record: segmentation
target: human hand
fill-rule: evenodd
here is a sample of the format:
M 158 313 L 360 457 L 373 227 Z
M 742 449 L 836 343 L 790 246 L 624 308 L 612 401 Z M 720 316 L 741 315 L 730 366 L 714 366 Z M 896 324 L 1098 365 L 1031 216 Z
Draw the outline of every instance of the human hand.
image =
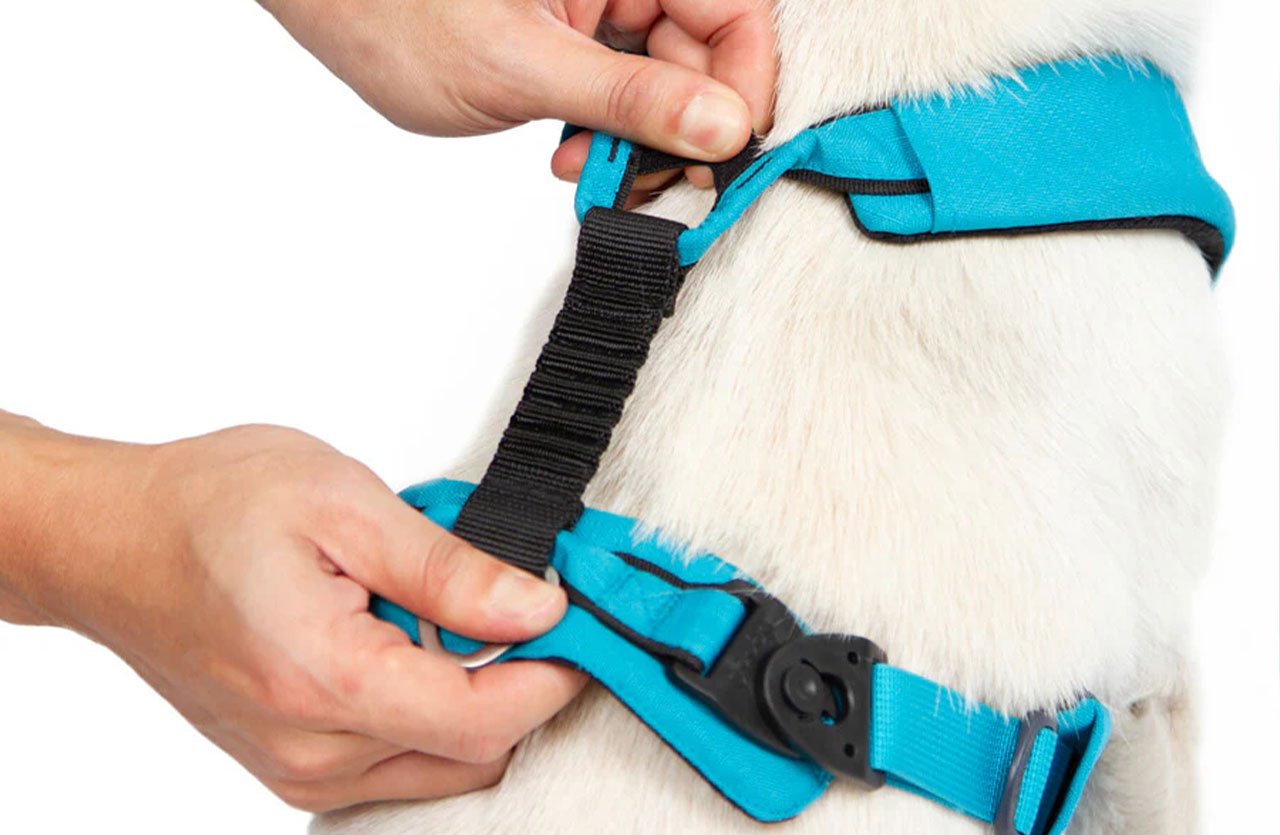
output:
M 30 560 L 16 583 L 14 565 L 0 565 L 0 588 L 27 604 L 28 620 L 68 625 L 112 648 L 201 731 L 292 805 L 317 812 L 372 800 L 424 798 L 460 793 L 496 783 L 514 744 L 571 700 L 586 680 L 580 674 L 546 663 L 516 662 L 471 672 L 413 645 L 403 632 L 368 613 L 370 590 L 448 628 L 488 641 L 518 641 L 544 632 L 557 622 L 567 606 L 562 591 L 474 550 L 403 503 L 366 468 L 303 433 L 275 427 L 242 427 L 154 448 L 74 440 L 32 440 L 20 454 L 62 463 L 55 501 L 79 494 L 81 502 L 61 517 L 56 546 L 45 542 L 39 569 Z M 5 546 L 19 539 L 0 527 Z
M 776 68 L 768 0 L 370 0 L 259 0 L 297 40 L 390 121 L 410 131 L 433 135 L 467 135 L 498 131 L 538 118 L 553 118 L 618 135 L 679 155 L 703 161 L 727 159 L 744 146 L 752 129 L 765 130 L 770 117 Z M 588 138 L 581 135 L 565 143 L 553 157 L 553 172 L 572 180 L 585 163 Z M 595 39 L 647 52 L 650 57 L 618 53 Z

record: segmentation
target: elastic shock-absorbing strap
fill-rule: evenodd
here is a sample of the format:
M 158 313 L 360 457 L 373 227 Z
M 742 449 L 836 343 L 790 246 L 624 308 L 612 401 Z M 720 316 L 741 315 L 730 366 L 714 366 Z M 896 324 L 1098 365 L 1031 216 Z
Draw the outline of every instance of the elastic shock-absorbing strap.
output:
M 454 532 L 479 548 L 540 576 L 546 570 L 556 535 L 576 521 L 583 509 L 581 498 L 600 461 L 662 319 L 671 312 L 684 273 L 677 254 L 677 238 L 687 227 L 671 220 L 606 208 L 595 208 L 586 213 L 578 242 L 575 268 L 564 302 L 489 468 L 458 519 Z

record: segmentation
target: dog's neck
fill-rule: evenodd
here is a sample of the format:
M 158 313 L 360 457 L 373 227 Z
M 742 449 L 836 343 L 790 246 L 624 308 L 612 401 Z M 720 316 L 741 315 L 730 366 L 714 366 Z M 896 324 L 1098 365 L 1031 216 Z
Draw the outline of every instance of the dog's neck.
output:
M 1150 60 L 1176 79 L 1184 79 L 1191 61 L 1193 37 L 1203 0 L 906 0 L 778 0 L 776 13 L 780 61 L 775 127 L 767 143 L 779 144 L 815 122 L 901 96 L 927 94 L 962 85 L 977 85 L 1026 65 L 1071 57 L 1113 55 Z

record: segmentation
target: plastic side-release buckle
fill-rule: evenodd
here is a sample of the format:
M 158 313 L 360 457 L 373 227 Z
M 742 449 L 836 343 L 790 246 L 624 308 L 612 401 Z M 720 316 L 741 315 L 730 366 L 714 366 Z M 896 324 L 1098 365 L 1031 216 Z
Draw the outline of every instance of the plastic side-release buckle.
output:
M 865 638 L 837 634 L 807 635 L 793 613 L 781 602 L 751 583 L 739 582 L 724 588 L 742 600 L 746 609 L 745 617 L 709 670 L 703 671 L 673 660 L 668 669 L 676 681 L 705 700 L 740 731 L 776 752 L 793 757 L 801 754 L 835 774 L 854 778 L 874 789 L 884 784 L 885 774 L 870 767 L 869 746 L 873 664 L 885 661 L 883 650 Z

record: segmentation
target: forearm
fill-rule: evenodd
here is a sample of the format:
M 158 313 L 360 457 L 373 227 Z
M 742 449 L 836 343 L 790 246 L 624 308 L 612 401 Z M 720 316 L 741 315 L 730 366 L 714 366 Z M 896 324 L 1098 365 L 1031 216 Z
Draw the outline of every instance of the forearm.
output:
M 0 411 L 0 619 L 16 622 L 64 625 L 97 638 L 91 625 L 96 608 L 117 603 L 110 580 L 124 575 L 124 561 L 134 556 L 152 476 L 150 448 L 74 436 L 52 430 L 28 419 Z

